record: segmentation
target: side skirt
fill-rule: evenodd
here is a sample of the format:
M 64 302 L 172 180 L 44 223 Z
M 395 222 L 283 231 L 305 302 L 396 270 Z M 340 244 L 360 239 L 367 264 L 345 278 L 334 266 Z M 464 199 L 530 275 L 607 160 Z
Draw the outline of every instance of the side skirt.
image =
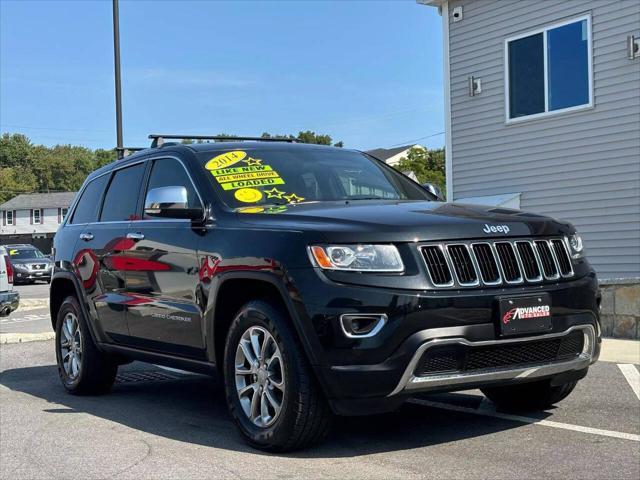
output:
M 214 364 L 203 361 L 183 358 L 161 353 L 145 351 L 127 347 L 101 343 L 99 347 L 103 351 L 108 354 L 116 354 L 130 359 L 164 366 L 212 376 L 216 375 L 217 370 Z

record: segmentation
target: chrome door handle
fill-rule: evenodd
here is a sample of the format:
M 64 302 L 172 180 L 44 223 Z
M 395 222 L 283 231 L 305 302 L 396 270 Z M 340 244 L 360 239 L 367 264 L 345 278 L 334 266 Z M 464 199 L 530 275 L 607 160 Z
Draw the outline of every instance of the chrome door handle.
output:
M 129 239 L 136 240 L 141 240 L 145 238 L 144 234 L 137 232 L 129 232 L 131 233 L 127 233 L 126 237 Z
M 81 240 L 85 241 L 89 241 L 93 239 L 94 237 L 95 236 L 91 233 L 81 233 L 79 237 Z

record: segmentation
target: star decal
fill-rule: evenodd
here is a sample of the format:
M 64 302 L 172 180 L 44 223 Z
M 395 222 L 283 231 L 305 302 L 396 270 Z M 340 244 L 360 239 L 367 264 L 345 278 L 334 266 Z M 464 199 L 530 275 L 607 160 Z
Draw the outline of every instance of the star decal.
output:
M 243 160 L 243 163 L 245 163 L 249 166 L 256 166 L 261 165 L 262 160 L 260 159 L 255 159 L 251 157 L 250 157 L 245 160 Z
M 304 197 L 300 197 L 298 196 L 294 193 L 290 194 L 292 195 L 287 195 L 283 197 L 289 202 L 292 203 L 304 201 L 305 199 Z
M 269 190 L 265 190 L 264 193 L 267 194 L 267 198 L 271 198 L 282 199 L 284 194 L 286 193 L 286 192 L 278 190 L 275 186 L 273 189 Z

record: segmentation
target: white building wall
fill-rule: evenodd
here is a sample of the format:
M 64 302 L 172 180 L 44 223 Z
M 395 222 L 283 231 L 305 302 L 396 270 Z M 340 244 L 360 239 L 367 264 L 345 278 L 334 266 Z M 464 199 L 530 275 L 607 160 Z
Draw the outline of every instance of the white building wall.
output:
M 30 209 L 16 210 L 16 215 L 14 221 L 14 225 L 0 225 L 0 234 L 8 235 L 23 234 L 51 234 L 56 232 L 60 224 L 58 222 L 58 208 L 42 208 L 41 224 L 31 224 Z M 1 216 L 0 219 L 1 224 Z

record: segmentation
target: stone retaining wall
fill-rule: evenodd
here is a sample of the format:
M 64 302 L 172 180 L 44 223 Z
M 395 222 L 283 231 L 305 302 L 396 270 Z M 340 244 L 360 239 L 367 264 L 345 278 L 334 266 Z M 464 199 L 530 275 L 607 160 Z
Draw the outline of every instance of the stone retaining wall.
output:
M 640 339 L 640 278 L 634 279 L 621 279 L 601 280 L 600 285 L 602 293 L 601 316 L 603 335 L 608 337 L 632 339 Z

